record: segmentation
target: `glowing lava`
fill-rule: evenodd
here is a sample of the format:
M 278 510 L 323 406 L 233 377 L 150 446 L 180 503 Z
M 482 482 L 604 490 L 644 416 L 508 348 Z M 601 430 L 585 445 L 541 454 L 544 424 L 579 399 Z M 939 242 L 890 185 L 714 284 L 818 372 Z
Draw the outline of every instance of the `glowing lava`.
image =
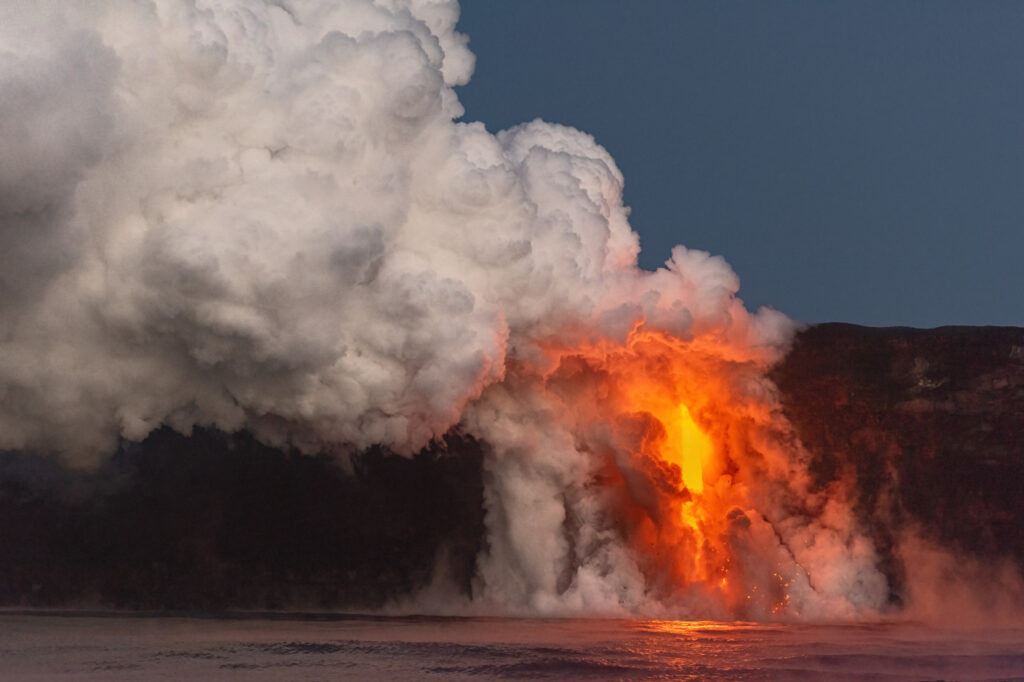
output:
M 557 369 L 548 376 L 548 387 L 571 384 L 571 390 L 563 390 L 578 421 L 577 436 L 592 452 L 605 454 L 599 479 L 650 582 L 670 594 L 685 592 L 732 614 L 777 613 L 787 607 L 787 580 L 779 572 L 793 570 L 775 559 L 773 553 L 778 544 L 773 528 L 756 510 L 750 490 L 765 478 L 771 457 L 764 455 L 765 443 L 753 444 L 765 420 L 765 400 L 755 377 L 763 377 L 763 368 L 756 358 L 733 357 L 705 340 L 690 341 L 637 326 L 622 346 L 605 343 L 560 351 Z M 598 397 L 594 405 L 584 405 L 578 400 L 581 393 Z

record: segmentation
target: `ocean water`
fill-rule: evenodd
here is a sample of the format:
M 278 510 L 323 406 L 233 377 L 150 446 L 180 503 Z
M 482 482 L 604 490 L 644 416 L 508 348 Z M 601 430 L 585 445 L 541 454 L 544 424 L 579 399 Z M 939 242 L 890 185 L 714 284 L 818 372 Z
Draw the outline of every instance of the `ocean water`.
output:
M 491 680 L 495 679 L 718 680 L 1024 680 L 1024 629 L 947 630 L 910 623 L 882 623 L 851 625 L 811 625 L 581 619 L 519 619 L 351 616 L 315 614 L 259 614 L 190 618 L 156 614 L 0 613 L 0 680 L 264 680 L 287 681 L 330 680 Z

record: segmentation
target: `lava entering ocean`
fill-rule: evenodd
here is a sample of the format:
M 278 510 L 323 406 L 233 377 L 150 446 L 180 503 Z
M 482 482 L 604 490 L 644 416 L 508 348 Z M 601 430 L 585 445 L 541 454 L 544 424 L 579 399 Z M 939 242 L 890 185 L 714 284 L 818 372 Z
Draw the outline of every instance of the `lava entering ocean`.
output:
M 0 449 L 55 454 L 78 468 L 101 463 L 123 441 L 140 441 L 163 425 L 188 434 L 195 426 L 247 432 L 265 444 L 340 455 L 379 445 L 408 456 L 456 429 L 488 444 L 483 464 L 486 547 L 478 559 L 472 608 L 512 613 L 600 613 L 735 618 L 858 616 L 881 610 L 889 593 L 871 543 L 856 523 L 841 482 L 815 487 L 808 477 L 805 453 L 784 419 L 766 372 L 784 353 L 797 325 L 770 308 L 749 313 L 737 296 L 739 280 L 722 258 L 678 246 L 655 273 L 637 267 L 639 244 L 622 201 L 623 177 L 609 153 L 583 132 L 537 120 L 492 135 L 481 123 L 466 123 L 455 90 L 474 70 L 454 0 L 332 1 L 144 0 L 84 1 L 25 4 L 0 29 L 0 137 L 7 146 L 0 162 Z
M 607 485 L 621 487 L 619 513 L 629 520 L 627 534 L 649 571 L 663 575 L 669 585 L 698 590 L 723 603 L 728 611 L 742 615 L 784 609 L 790 597 L 770 588 L 787 586 L 776 571 L 771 574 L 778 584 L 764 585 L 765 575 L 730 575 L 735 553 L 730 546 L 730 532 L 734 523 L 750 527 L 745 509 L 752 507 L 745 488 L 750 482 L 751 448 L 742 432 L 749 426 L 744 415 L 738 414 L 720 372 L 716 372 L 714 354 L 667 335 L 642 331 L 642 326 L 632 331 L 624 347 L 613 349 L 588 349 L 572 357 L 602 375 L 605 385 L 598 389 L 613 427 L 633 436 L 633 444 L 624 443 L 628 458 L 625 467 L 648 478 L 647 490 L 632 490 L 621 469 L 610 471 Z
M 552 341 L 544 342 L 545 368 L 537 373 L 517 364 L 506 381 L 516 395 L 532 394 L 546 415 L 531 420 L 556 434 L 545 448 L 562 449 L 559 466 L 548 460 L 541 470 L 563 470 L 558 502 L 544 514 L 535 511 L 551 501 L 537 497 L 538 481 L 522 483 L 532 493 L 524 498 L 518 486 L 493 486 L 492 549 L 498 543 L 497 560 L 528 566 L 544 554 L 560 572 L 530 585 L 515 584 L 533 608 L 588 608 L 613 610 L 617 602 L 642 611 L 711 615 L 726 618 L 818 617 L 872 613 L 884 607 L 885 578 L 875 570 L 873 546 L 860 533 L 839 486 L 812 492 L 805 466 L 805 454 L 779 410 L 773 386 L 764 378 L 764 349 L 735 347 L 721 334 L 682 338 L 637 322 L 622 344 L 608 339 L 568 347 Z M 493 464 L 505 482 L 523 475 L 522 449 L 508 468 L 500 456 Z M 564 540 L 556 549 L 538 547 L 530 538 L 531 530 Z M 490 584 L 501 584 L 504 599 L 510 591 L 491 561 Z M 495 444 L 509 442 L 507 431 L 488 434 Z M 527 519 L 530 527 L 517 532 L 516 521 L 500 516 Z M 593 588 L 595 584 L 616 586 L 617 594 Z

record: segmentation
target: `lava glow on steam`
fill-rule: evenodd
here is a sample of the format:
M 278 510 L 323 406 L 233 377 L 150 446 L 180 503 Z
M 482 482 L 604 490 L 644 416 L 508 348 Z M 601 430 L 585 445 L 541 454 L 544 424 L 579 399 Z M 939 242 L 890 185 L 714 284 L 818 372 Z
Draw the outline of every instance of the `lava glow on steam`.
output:
M 809 494 L 799 461 L 800 445 L 786 436 L 788 426 L 776 411 L 771 387 L 755 360 L 734 358 L 712 338 L 684 339 L 646 328 L 641 321 L 621 345 L 605 341 L 549 351 L 559 356 L 544 380 L 548 390 L 559 394 L 568 412 L 576 415 L 573 431 L 580 449 L 591 453 L 599 464 L 589 492 L 603 498 L 638 562 L 651 596 L 664 605 L 680 598 L 706 612 L 752 619 L 785 616 L 793 603 L 789 590 L 796 582 L 808 586 L 813 580 L 783 539 L 784 514 L 760 511 L 766 499 L 788 498 L 790 507 L 811 508 L 823 504 L 822 497 Z
M 600 614 L 716 618 L 859 616 L 883 605 L 888 591 L 871 542 L 860 530 L 842 488 L 811 485 L 802 448 L 786 421 L 766 372 L 787 350 L 797 324 L 770 308 L 749 313 L 737 296 L 740 280 L 723 258 L 679 245 L 656 272 L 637 267 L 640 244 L 623 201 L 624 176 L 609 153 L 587 133 L 537 119 L 495 134 L 467 119 L 455 89 L 469 81 L 474 65 L 455 0 L 256 2 L 38 2 L 0 24 L 0 43 L 13 46 L 0 65 L 0 121 L 13 148 L 0 162 L 0 319 L 1 450 L 51 453 L 80 468 L 101 465 L 122 443 L 142 441 L 162 426 L 187 434 L 197 427 L 248 433 L 265 445 L 340 456 L 379 447 L 409 457 L 456 430 L 481 442 L 483 535 L 473 577 L 457 586 L 473 608 L 492 614 Z

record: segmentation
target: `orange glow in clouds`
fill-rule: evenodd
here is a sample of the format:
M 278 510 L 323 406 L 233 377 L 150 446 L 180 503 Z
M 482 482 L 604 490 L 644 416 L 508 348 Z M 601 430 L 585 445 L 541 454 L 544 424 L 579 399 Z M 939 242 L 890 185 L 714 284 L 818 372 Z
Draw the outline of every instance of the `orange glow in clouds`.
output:
M 786 581 L 774 566 L 760 567 L 742 559 L 743 548 L 759 542 L 755 534 L 766 529 L 775 538 L 748 498 L 752 475 L 764 470 L 764 458 L 749 443 L 763 405 L 743 395 L 743 379 L 764 373 L 757 361 L 732 357 L 706 340 L 683 340 L 637 326 L 623 346 L 602 342 L 580 348 L 558 349 L 559 365 L 548 377 L 549 387 L 565 386 L 562 395 L 576 402 L 580 393 L 598 396 L 595 405 L 570 404 L 578 422 L 577 433 L 585 448 L 605 457 L 599 480 L 623 521 L 622 531 L 634 548 L 649 582 L 664 592 L 663 598 L 684 593 L 731 615 L 776 614 L 787 607 Z

